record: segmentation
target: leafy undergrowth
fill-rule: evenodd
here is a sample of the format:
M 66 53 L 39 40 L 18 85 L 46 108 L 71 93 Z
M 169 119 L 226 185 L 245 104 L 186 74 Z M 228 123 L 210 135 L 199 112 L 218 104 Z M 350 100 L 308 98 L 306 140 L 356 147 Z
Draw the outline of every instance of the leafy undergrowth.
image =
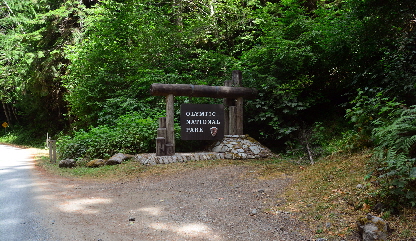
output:
M 288 212 L 309 224 L 311 229 L 315 230 L 316 238 L 324 238 L 328 240 L 357 240 L 356 229 L 356 220 L 360 217 L 369 213 L 382 217 L 389 223 L 390 227 L 394 230 L 390 236 L 390 240 L 415 240 L 416 236 L 416 210 L 412 209 L 403 210 L 399 215 L 394 215 L 389 212 L 375 212 L 373 208 L 377 202 L 374 198 L 374 194 L 377 190 L 371 181 L 364 178 L 368 172 L 366 165 L 371 156 L 370 150 L 351 155 L 335 155 L 323 158 L 313 165 L 300 165 L 295 161 L 283 159 L 250 160 L 246 161 L 226 160 L 214 160 L 179 163 L 165 165 L 145 166 L 133 161 L 127 161 L 120 165 L 95 168 L 79 167 L 68 169 L 61 169 L 44 157 L 39 159 L 37 164 L 49 172 L 57 175 L 75 177 L 83 179 L 93 179 L 108 180 L 136 178 L 140 176 L 178 174 L 191 169 L 208 168 L 217 166 L 240 165 L 250 166 L 259 175 L 255 177 L 270 179 L 290 176 L 294 179 L 293 183 L 282 196 L 276 197 L 275 205 L 270 208 L 267 212 Z M 246 178 L 254 178 L 251 174 Z M 360 184 L 360 188 L 356 187 Z
M 373 208 L 377 207 L 377 200 L 375 199 L 376 187 L 371 181 L 364 178 L 368 172 L 367 164 L 371 156 L 370 150 L 351 155 L 334 155 L 322 159 L 313 165 L 303 166 L 297 166 L 301 171 L 294 175 L 295 180 L 294 184 L 287 191 L 284 197 L 286 201 L 283 205 L 272 207 L 273 212 L 283 211 L 292 213 L 305 222 L 310 224 L 310 229 L 315 230 L 316 238 L 324 238 L 328 240 L 357 240 L 356 227 L 356 222 L 358 218 L 369 213 L 379 216 L 386 220 L 393 231 L 388 239 L 393 240 L 414 240 L 416 237 L 416 210 L 412 209 L 402 210 L 399 215 L 393 215 L 388 211 L 382 211 L 378 212 Z

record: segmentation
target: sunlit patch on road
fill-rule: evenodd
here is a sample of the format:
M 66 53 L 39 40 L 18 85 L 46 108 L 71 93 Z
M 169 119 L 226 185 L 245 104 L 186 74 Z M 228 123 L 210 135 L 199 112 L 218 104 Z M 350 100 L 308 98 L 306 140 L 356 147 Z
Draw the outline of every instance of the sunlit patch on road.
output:
M 155 222 L 148 225 L 155 230 L 164 231 L 168 231 L 173 232 L 181 236 L 188 238 L 199 238 L 197 239 L 203 238 L 204 240 L 219 241 L 223 240 L 223 239 L 214 233 L 212 229 L 207 225 L 202 223 L 194 223 L 176 224 L 159 222 Z
M 145 208 L 141 208 L 137 211 L 148 213 L 146 214 L 154 216 L 159 216 L 162 212 L 161 208 L 155 207 L 143 207 Z
M 68 212 L 73 213 L 80 212 L 84 214 L 94 214 L 99 212 L 100 211 L 100 207 L 99 206 L 103 204 L 111 204 L 112 200 L 111 199 L 101 198 L 95 198 L 91 198 L 75 199 L 64 202 L 59 205 L 59 209 L 64 212 Z

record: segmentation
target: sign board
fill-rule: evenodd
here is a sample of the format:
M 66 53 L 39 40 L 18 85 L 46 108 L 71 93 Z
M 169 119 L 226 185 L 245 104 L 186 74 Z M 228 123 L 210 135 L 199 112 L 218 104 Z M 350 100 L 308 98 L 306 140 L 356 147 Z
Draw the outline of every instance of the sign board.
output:
M 9 126 L 7 122 L 5 122 L 1 125 L 5 128 L 7 128 Z
M 224 108 L 222 104 L 181 104 L 181 140 L 219 140 L 223 139 L 224 135 Z

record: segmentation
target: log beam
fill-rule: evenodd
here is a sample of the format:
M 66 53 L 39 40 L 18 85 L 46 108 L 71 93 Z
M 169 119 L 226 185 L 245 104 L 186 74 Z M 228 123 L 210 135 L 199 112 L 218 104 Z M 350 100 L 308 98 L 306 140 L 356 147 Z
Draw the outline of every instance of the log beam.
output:
M 156 83 L 151 85 L 150 91 L 151 95 L 158 96 L 167 96 L 172 93 L 175 96 L 203 97 L 220 98 L 236 98 L 240 97 L 247 98 L 255 98 L 258 92 L 255 88 L 238 87 L 216 86 L 197 85 L 183 84 L 158 84 Z

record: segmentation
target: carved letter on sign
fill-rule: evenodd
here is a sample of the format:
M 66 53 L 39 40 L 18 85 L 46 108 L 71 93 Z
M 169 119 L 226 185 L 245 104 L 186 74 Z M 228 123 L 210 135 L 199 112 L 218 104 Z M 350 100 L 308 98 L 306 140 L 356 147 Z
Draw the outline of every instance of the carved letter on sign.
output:
M 222 104 L 181 104 L 181 140 L 219 140 L 223 139 L 224 135 L 224 108 Z

